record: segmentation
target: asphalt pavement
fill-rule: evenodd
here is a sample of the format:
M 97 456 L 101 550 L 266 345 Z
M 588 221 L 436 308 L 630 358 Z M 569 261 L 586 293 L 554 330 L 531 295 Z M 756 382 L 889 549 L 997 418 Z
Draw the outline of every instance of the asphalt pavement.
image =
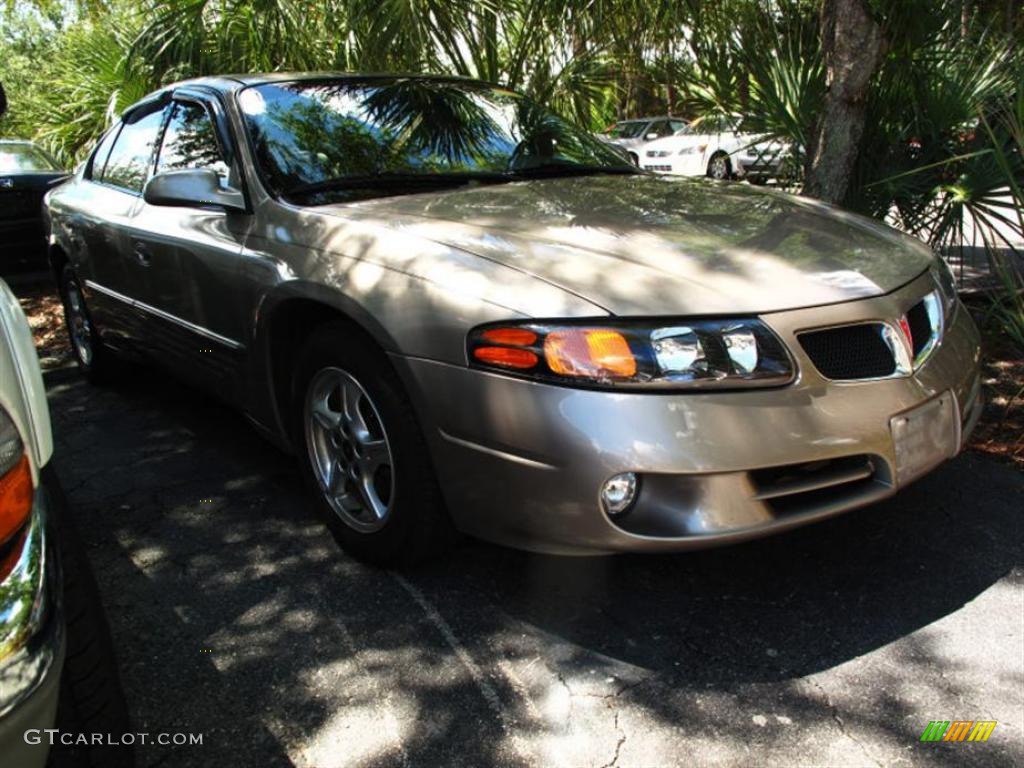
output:
M 141 766 L 749 766 L 1022 765 L 1024 757 L 1024 473 L 977 455 L 965 454 L 884 504 L 760 542 L 689 555 L 573 559 L 531 555 L 469 541 L 441 563 L 404 576 L 358 564 L 339 550 L 305 503 L 292 459 L 265 443 L 241 415 L 148 368 L 132 368 L 124 383 L 103 390 L 88 386 L 72 368 L 46 374 L 57 447 L 54 459 L 82 531 L 106 607 L 137 732 L 201 734 L 202 745 L 138 747 Z M 995 720 L 999 723 L 986 743 L 920 742 L 930 720 Z

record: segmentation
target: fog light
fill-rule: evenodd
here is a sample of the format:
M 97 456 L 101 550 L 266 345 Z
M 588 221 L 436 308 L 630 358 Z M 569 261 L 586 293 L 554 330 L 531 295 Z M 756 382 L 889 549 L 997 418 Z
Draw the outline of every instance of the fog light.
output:
M 607 513 L 612 516 L 620 515 L 628 510 L 632 505 L 635 499 L 638 487 L 638 479 L 634 472 L 626 472 L 613 476 L 604 482 L 601 492 L 601 499 Z

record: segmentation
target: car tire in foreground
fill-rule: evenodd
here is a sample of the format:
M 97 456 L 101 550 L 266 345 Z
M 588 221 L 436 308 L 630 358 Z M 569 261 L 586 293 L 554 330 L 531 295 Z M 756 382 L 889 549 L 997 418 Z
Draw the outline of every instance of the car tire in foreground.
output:
M 92 321 L 77 275 L 70 264 L 64 264 L 59 275 L 59 290 L 64 309 L 65 324 L 73 354 L 79 369 L 90 382 L 96 384 L 107 383 L 112 377 L 113 360 L 111 352 L 104 347 Z
M 323 325 L 314 331 L 299 354 L 292 399 L 292 434 L 303 477 L 317 507 L 341 547 L 359 559 L 376 565 L 399 567 L 414 565 L 439 554 L 450 546 L 455 536 L 443 504 L 427 448 L 412 407 L 397 376 L 385 354 L 350 325 L 340 322 Z
M 133 745 L 77 743 L 79 735 L 104 734 L 104 739 L 114 742 L 123 734 L 132 732 L 109 629 L 95 580 L 76 526 L 62 497 L 55 506 L 59 509 L 58 524 L 64 587 L 63 594 L 67 637 L 65 659 L 61 677 L 55 728 L 75 739 L 69 745 L 54 744 L 47 763 L 48 768 L 129 768 L 135 764 Z

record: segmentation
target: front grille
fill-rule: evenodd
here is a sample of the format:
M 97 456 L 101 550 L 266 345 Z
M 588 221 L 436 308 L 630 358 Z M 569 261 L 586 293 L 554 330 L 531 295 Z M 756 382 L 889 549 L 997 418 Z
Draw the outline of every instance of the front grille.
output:
M 797 337 L 813 364 L 824 377 L 834 380 L 851 380 L 881 378 L 893 375 L 896 370 L 896 360 L 890 348 L 883 337 L 885 326 L 880 323 L 864 324 L 845 326 L 803 333 Z
M 932 327 L 924 301 L 920 301 L 906 314 L 911 333 L 913 345 L 913 355 L 915 359 L 924 350 L 931 340 L 932 334 Z
M 851 501 L 860 496 L 877 492 L 879 482 L 885 482 L 884 472 L 879 473 L 880 461 L 868 455 L 855 455 L 840 458 L 776 467 L 754 471 L 750 473 L 755 492 L 754 499 L 766 503 L 776 515 L 797 514 L 822 508 L 827 505 Z
M 648 150 L 645 155 L 650 158 L 662 158 L 667 157 L 671 155 L 671 151 L 665 150 Z
M 645 170 L 653 171 L 670 172 L 672 171 L 672 165 L 663 165 L 657 164 L 651 165 L 645 164 L 644 167 Z

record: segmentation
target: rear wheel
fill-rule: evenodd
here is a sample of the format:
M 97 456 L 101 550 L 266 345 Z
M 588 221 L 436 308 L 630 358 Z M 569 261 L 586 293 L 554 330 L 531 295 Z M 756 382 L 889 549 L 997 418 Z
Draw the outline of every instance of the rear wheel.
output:
M 444 551 L 453 539 L 453 529 L 446 515 L 423 437 L 411 406 L 396 375 L 384 354 L 345 323 L 331 323 L 316 330 L 300 353 L 292 400 L 293 434 L 303 476 L 317 506 L 339 544 L 357 558 L 380 565 L 401 566 L 415 564 Z
M 111 352 L 104 347 L 94 326 L 78 279 L 71 264 L 65 264 L 61 270 L 59 283 L 60 293 L 64 309 L 65 322 L 72 350 L 77 364 L 82 373 L 93 383 L 100 383 L 108 380 L 112 371 Z

